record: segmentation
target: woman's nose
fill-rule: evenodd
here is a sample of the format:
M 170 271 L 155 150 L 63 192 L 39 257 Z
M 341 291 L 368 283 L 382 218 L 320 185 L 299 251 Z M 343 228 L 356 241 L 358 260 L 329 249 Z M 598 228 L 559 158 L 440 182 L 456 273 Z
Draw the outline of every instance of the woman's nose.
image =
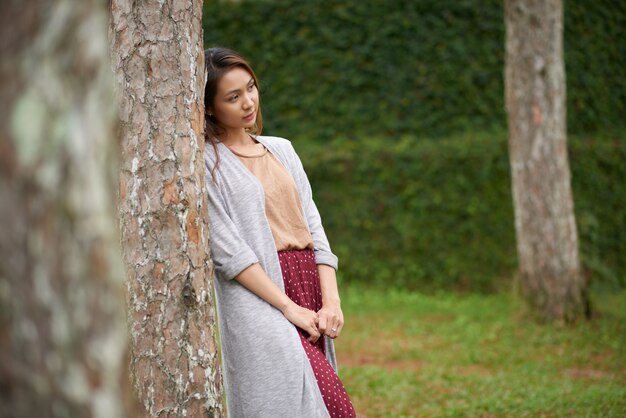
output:
M 254 105 L 254 101 L 252 96 L 251 95 L 247 95 L 245 96 L 244 105 L 247 109 L 248 108 L 252 107 Z

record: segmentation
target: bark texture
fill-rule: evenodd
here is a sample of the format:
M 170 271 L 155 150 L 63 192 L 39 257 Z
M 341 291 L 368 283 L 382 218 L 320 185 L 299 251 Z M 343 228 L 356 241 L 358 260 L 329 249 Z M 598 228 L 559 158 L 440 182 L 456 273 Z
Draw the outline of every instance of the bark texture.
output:
M 113 68 L 116 74 L 121 110 L 122 155 L 120 181 L 120 209 L 123 253 L 128 272 L 128 318 L 130 322 L 133 382 L 145 410 L 144 417 L 209 417 L 222 415 L 222 385 L 215 335 L 216 330 L 211 278 L 212 274 L 209 254 L 206 198 L 204 191 L 204 104 L 204 66 L 201 19 L 202 0 L 141 1 L 112 0 L 110 38 Z
M 132 416 L 127 403 L 130 384 L 124 362 L 127 351 L 127 334 L 124 315 L 124 277 L 115 217 L 115 191 L 117 187 L 117 143 L 113 134 L 116 119 L 107 43 L 107 11 L 105 1 L 24 0 L 0 2 L 0 413 L 1 417 L 117 417 Z
M 509 132 L 509 145 L 518 253 L 522 292 L 542 319 L 568 322 L 576 320 L 584 313 L 587 305 L 585 283 L 581 274 L 576 223 L 574 214 L 567 149 L 565 96 L 566 90 L 562 43 L 563 25 L 562 4 L 560 0 L 505 0 L 506 38 L 505 79 Z

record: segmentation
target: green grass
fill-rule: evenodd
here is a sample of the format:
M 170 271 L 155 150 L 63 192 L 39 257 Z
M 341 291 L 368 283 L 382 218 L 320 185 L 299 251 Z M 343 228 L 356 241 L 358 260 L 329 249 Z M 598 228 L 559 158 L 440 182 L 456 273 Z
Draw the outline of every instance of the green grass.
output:
M 510 294 L 487 295 L 442 293 L 430 295 L 393 290 L 383 293 L 379 290 L 351 286 L 342 288 L 342 301 L 346 322 L 342 336 L 336 340 L 341 377 L 361 418 L 384 417 L 626 417 L 626 291 L 594 294 L 594 303 L 597 313 L 594 320 L 569 326 L 539 324 L 529 319 L 522 302 Z

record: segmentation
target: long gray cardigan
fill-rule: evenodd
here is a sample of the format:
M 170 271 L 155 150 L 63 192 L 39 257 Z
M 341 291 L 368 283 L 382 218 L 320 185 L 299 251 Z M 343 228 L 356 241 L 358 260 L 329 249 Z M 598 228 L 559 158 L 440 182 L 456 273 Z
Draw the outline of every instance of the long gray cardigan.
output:
M 221 162 L 213 180 L 211 173 L 216 161 L 214 149 L 208 143 L 205 150 L 206 186 L 208 197 L 211 256 L 215 266 L 216 279 L 215 284 L 223 368 L 229 416 L 236 418 L 261 417 L 266 418 L 289 417 L 300 418 L 329 417 L 308 359 L 295 328 L 279 311 L 232 279 L 247 267 L 258 262 L 276 285 L 284 289 L 283 281 L 276 248 L 265 211 L 265 196 L 263 188 L 256 178 L 224 144 L 217 145 Z M 258 136 L 258 140 L 283 164 L 293 177 L 298 188 L 306 220 L 313 239 L 316 262 L 337 268 L 337 257 L 332 253 L 321 223 L 319 213 L 313 201 L 311 188 L 301 162 L 290 142 L 282 138 Z M 335 352 L 332 339 L 326 338 L 327 357 L 336 370 Z

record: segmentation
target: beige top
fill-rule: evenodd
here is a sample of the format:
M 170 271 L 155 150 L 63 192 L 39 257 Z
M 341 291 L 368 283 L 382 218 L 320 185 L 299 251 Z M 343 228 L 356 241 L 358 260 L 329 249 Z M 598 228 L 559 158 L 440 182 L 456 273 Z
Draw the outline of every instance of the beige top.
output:
M 296 249 L 313 248 L 313 239 L 307 227 L 297 187 L 290 174 L 268 149 L 264 148 L 263 152 L 257 155 L 244 155 L 231 150 L 248 169 L 257 177 L 264 189 L 266 212 L 272 234 L 278 251 Z

